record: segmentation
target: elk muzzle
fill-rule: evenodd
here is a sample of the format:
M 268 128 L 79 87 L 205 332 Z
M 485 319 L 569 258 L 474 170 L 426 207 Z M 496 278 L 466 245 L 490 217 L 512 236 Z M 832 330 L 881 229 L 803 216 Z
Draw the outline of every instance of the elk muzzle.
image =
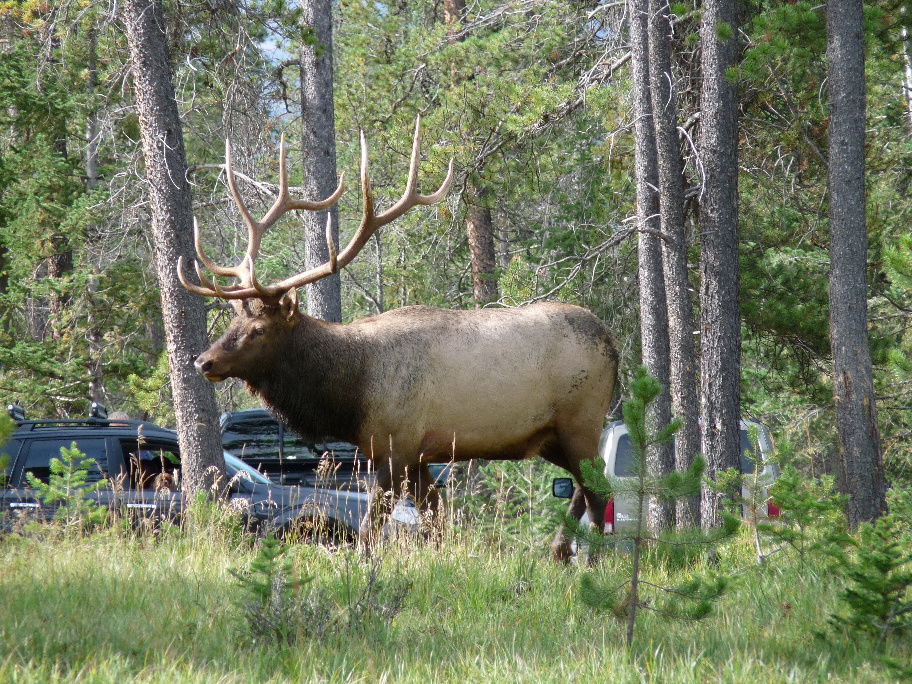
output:
M 215 365 L 208 351 L 195 358 L 194 365 L 197 372 L 202 375 L 208 380 L 212 382 L 220 382 L 224 380 L 224 376 L 214 372 Z

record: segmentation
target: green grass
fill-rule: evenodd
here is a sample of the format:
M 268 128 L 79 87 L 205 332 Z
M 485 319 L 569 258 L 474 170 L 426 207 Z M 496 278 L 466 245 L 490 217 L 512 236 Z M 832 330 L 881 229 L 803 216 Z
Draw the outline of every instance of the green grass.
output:
M 719 567 L 736 577 L 713 615 L 699 623 L 676 622 L 645 611 L 638 623 L 634 648 L 624 649 L 623 626 L 611 616 L 590 613 L 575 596 L 583 568 L 557 566 L 547 559 L 547 540 L 494 543 L 467 530 L 451 530 L 441 545 L 394 539 L 367 558 L 357 550 L 298 545 L 290 550 L 297 574 L 315 576 L 304 590 L 314 592 L 340 616 L 364 587 L 371 563 L 386 587 L 409 586 L 406 602 L 392 621 L 377 619 L 350 625 L 340 619 L 324 638 L 302 638 L 292 645 L 269 643 L 251 634 L 240 606 L 244 593 L 228 569 L 245 569 L 257 553 L 254 542 L 223 526 L 202 526 L 152 537 L 111 532 L 82 539 L 46 531 L 0 538 L 0 682 L 454 682 L 773 682 L 887 682 L 896 680 L 870 653 L 870 645 L 826 629 L 827 616 L 836 609 L 837 584 L 827 572 L 777 553 L 764 567 L 756 567 L 749 542 L 743 538 L 721 550 Z M 609 553 L 594 570 L 604 582 L 622 578 L 627 558 Z M 646 571 L 661 582 L 674 582 L 674 570 L 654 566 Z M 893 658 L 909 663 L 908 641 L 891 645 Z

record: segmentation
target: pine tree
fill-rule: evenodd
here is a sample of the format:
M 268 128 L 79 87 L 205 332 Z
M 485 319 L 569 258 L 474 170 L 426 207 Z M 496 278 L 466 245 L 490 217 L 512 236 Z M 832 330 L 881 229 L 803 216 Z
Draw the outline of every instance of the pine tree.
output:
M 655 476 L 649 473 L 646 459 L 649 448 L 658 443 L 670 443 L 681 423 L 677 419 L 653 432 L 647 425 L 647 406 L 662 393 L 662 386 L 641 366 L 630 386 L 632 397 L 623 403 L 624 420 L 633 447 L 636 476 L 632 478 L 609 478 L 587 463 L 583 463 L 583 473 L 586 484 L 607 498 L 612 496 L 632 499 L 638 512 L 636 527 L 632 532 L 613 535 L 611 542 L 619 549 L 632 544 L 630 555 L 630 579 L 615 588 L 606 587 L 591 574 L 581 578 L 580 597 L 585 604 L 598 610 L 608 610 L 619 618 L 626 620 L 626 641 L 629 648 L 633 641 L 637 613 L 642 609 L 653 610 L 665 616 L 689 619 L 701 619 L 710 613 L 713 601 L 720 597 L 728 582 L 724 576 L 692 576 L 673 588 L 642 579 L 641 557 L 648 547 L 658 548 L 670 546 L 680 549 L 706 549 L 737 532 L 740 522 L 736 517 L 722 512 L 723 526 L 709 534 L 695 532 L 679 538 L 672 534 L 655 537 L 646 527 L 646 506 L 650 497 L 658 497 L 670 505 L 698 493 L 705 464 L 697 457 L 688 471 Z M 605 539 L 597 535 L 584 535 L 588 544 L 605 544 Z M 646 591 L 659 597 L 653 602 L 648 602 L 643 598 Z M 629 585 L 628 592 L 620 593 L 624 585 Z

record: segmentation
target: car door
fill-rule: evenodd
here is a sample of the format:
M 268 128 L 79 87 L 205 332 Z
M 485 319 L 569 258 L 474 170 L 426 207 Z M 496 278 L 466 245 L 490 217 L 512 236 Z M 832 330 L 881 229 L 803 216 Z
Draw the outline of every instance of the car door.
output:
M 177 443 L 158 440 L 144 440 L 139 442 L 134 438 L 117 438 L 112 440 L 112 473 L 116 473 L 114 477 L 115 485 L 109 489 L 107 495 L 118 508 L 127 512 L 134 522 L 148 521 L 142 524 L 156 525 L 164 519 L 175 523 L 179 522 L 182 512 L 182 500 L 180 484 L 180 457 Z M 118 463 L 114 468 L 115 453 Z
M 14 499 L 12 487 L 12 474 L 21 446 L 21 441 L 15 438 L 0 447 L 0 528 L 9 529 L 11 522 L 11 511 L 10 504 Z
M 70 438 L 43 438 L 22 440 L 17 458 L 11 470 L 9 487 L 4 490 L 3 505 L 11 524 L 32 519 L 43 520 L 50 519 L 59 510 L 61 502 L 46 504 L 40 498 L 39 491 L 31 487 L 28 481 L 29 472 L 41 482 L 49 483 L 51 472 L 51 460 L 55 458 L 62 460 L 61 449 L 70 447 L 75 442 L 78 449 L 87 457 L 95 460 L 89 469 L 86 485 L 98 485 L 105 480 L 107 468 L 107 453 L 104 438 L 91 438 L 74 440 Z

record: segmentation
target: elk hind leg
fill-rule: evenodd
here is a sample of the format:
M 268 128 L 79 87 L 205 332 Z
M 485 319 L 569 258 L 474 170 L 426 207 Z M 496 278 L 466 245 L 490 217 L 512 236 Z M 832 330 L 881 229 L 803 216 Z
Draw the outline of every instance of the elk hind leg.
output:
M 585 485 L 580 466 L 582 461 L 590 461 L 595 468 L 599 468 L 601 462 L 598 458 L 598 446 L 599 432 L 577 428 L 569 429 L 558 437 L 557 444 L 544 455 L 548 460 L 565 469 L 572 474 L 578 485 L 569 506 L 568 515 L 577 520 L 581 519 L 584 510 L 588 513 L 590 528 L 602 533 L 604 526 L 605 498 Z M 552 543 L 552 554 L 556 560 L 566 562 L 572 554 L 571 545 L 565 530 L 561 528 Z M 596 557 L 595 549 L 590 548 L 588 561 L 592 563 Z
M 572 540 L 571 536 L 567 534 L 566 526 L 561 524 L 552 542 L 551 547 L 552 556 L 554 560 L 565 564 L 569 563 L 573 555 Z M 579 521 L 586 509 L 586 504 L 582 489 L 577 487 L 570 502 L 567 513 L 568 517 L 574 520 Z

